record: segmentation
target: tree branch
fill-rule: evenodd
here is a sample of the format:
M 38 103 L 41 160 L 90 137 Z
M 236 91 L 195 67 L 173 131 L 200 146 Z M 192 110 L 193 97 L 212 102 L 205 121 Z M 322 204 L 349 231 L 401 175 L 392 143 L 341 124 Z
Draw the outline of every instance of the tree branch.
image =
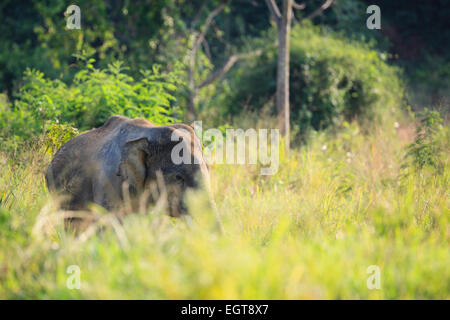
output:
M 294 9 L 301 10 L 305 9 L 306 6 L 305 3 L 303 3 L 299 4 L 294 1 L 293 2 L 292 6 Z
M 327 9 L 333 4 L 334 0 L 326 0 L 322 5 L 322 6 L 317 9 L 308 16 L 307 15 L 306 19 L 312 19 L 319 15 L 324 11 Z
M 202 31 L 200 31 L 197 37 L 192 50 L 196 51 L 198 47 L 203 41 L 208 30 L 213 20 L 223 9 L 228 1 L 229 0 L 223 0 L 221 4 L 216 8 L 212 11 L 211 11 L 206 20 L 203 26 Z
M 237 55 L 233 55 L 228 58 L 228 59 L 224 65 L 219 69 L 214 72 L 203 81 L 197 88 L 199 89 L 210 84 L 216 80 L 221 77 L 230 70 L 233 65 L 239 60 L 239 56 Z
M 205 51 L 205 53 L 209 60 L 211 61 L 212 59 L 210 48 L 208 43 L 205 38 L 202 43 Z
M 281 22 L 282 17 L 279 9 L 275 1 L 276 0 L 266 0 L 266 3 L 272 16 L 274 19 L 277 25 L 279 25 Z
M 220 78 L 229 71 L 238 60 L 261 54 L 263 50 L 259 49 L 248 53 L 241 54 L 237 54 L 230 56 L 223 66 L 214 72 L 209 76 L 198 86 L 197 85 L 197 89 L 200 89 L 210 84 L 216 80 Z
M 292 7 L 297 10 L 304 10 L 306 6 L 306 4 L 304 3 L 299 4 L 294 1 L 293 0 Z M 294 23 L 298 21 L 297 16 L 296 18 L 295 13 L 293 9 L 292 14 L 292 20 Z

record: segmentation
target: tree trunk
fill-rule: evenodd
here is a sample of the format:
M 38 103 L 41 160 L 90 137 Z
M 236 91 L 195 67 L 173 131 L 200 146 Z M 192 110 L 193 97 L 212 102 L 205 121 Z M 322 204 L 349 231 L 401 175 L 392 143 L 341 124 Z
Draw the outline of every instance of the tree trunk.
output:
M 283 5 L 281 18 L 281 22 L 278 26 L 278 51 L 277 74 L 277 81 L 276 102 L 278 114 L 278 124 L 282 136 L 285 137 L 286 150 L 289 150 L 290 134 L 290 120 L 289 97 L 289 73 L 290 39 L 290 35 L 293 0 L 283 0 Z
M 188 87 L 187 106 L 187 110 L 186 117 L 188 121 L 194 121 L 196 116 L 196 110 L 195 110 L 197 90 L 195 84 L 194 76 L 195 70 L 196 48 L 194 48 L 190 54 L 189 58 L 189 62 L 187 75 L 188 79 L 187 83 Z
M 196 120 L 196 109 L 195 111 L 196 99 L 197 92 L 196 88 L 191 88 L 190 86 L 187 99 L 187 105 L 186 120 L 190 122 L 192 122 Z

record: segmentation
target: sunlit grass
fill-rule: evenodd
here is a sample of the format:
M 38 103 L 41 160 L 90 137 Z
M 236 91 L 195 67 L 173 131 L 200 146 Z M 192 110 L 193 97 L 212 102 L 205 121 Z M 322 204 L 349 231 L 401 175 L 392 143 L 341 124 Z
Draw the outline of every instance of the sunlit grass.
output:
M 63 215 L 50 199 L 45 187 L 43 173 L 49 159 L 32 149 L 26 154 L 11 158 L 11 154 L 0 154 L 0 298 L 46 298 L 59 299 L 82 298 L 193 299 L 311 299 L 450 298 L 449 203 L 449 182 L 448 149 L 443 173 L 415 172 L 401 167 L 406 143 L 400 139 L 392 123 L 386 123 L 364 136 L 357 124 L 350 124 L 337 135 L 322 134 L 316 136 L 308 146 L 281 155 L 278 174 L 271 176 L 261 176 L 257 166 L 216 165 L 212 167 L 212 185 L 219 214 L 225 231 L 221 234 L 216 227 L 215 217 L 204 194 L 197 194 L 190 197 L 191 219 L 172 219 L 160 212 L 128 215 L 120 225 L 108 218 L 102 229 L 82 238 L 73 236 L 52 220 L 52 215 Z M 381 289 L 368 290 L 366 269 L 373 264 L 379 266 L 381 271 Z M 79 265 L 81 272 L 81 290 L 71 290 L 66 287 L 69 265 Z

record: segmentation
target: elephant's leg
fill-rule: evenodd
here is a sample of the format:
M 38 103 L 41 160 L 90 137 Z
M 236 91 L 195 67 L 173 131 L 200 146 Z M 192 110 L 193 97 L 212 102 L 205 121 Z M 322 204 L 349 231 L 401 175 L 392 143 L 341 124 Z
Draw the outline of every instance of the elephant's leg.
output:
M 117 189 L 115 181 L 108 180 L 103 174 L 99 178 L 94 181 L 92 186 L 94 203 L 98 204 L 108 210 L 113 210 L 119 207 L 121 199 L 121 196 Z

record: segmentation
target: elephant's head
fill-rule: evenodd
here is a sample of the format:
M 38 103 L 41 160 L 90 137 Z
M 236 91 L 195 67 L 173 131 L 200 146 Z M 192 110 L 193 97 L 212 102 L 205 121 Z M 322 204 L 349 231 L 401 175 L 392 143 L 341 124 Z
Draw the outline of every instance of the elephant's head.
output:
M 128 188 L 129 195 L 133 199 L 137 199 L 144 194 L 154 198 L 155 189 L 160 194 L 166 194 L 169 212 L 170 216 L 179 216 L 188 212 L 184 200 L 185 192 L 190 188 L 199 188 L 202 184 L 207 187 L 209 182 L 208 168 L 203 157 L 201 143 L 190 126 L 179 124 L 160 127 L 135 126 L 122 131 L 127 132 L 121 151 L 121 158 L 117 173 Z

